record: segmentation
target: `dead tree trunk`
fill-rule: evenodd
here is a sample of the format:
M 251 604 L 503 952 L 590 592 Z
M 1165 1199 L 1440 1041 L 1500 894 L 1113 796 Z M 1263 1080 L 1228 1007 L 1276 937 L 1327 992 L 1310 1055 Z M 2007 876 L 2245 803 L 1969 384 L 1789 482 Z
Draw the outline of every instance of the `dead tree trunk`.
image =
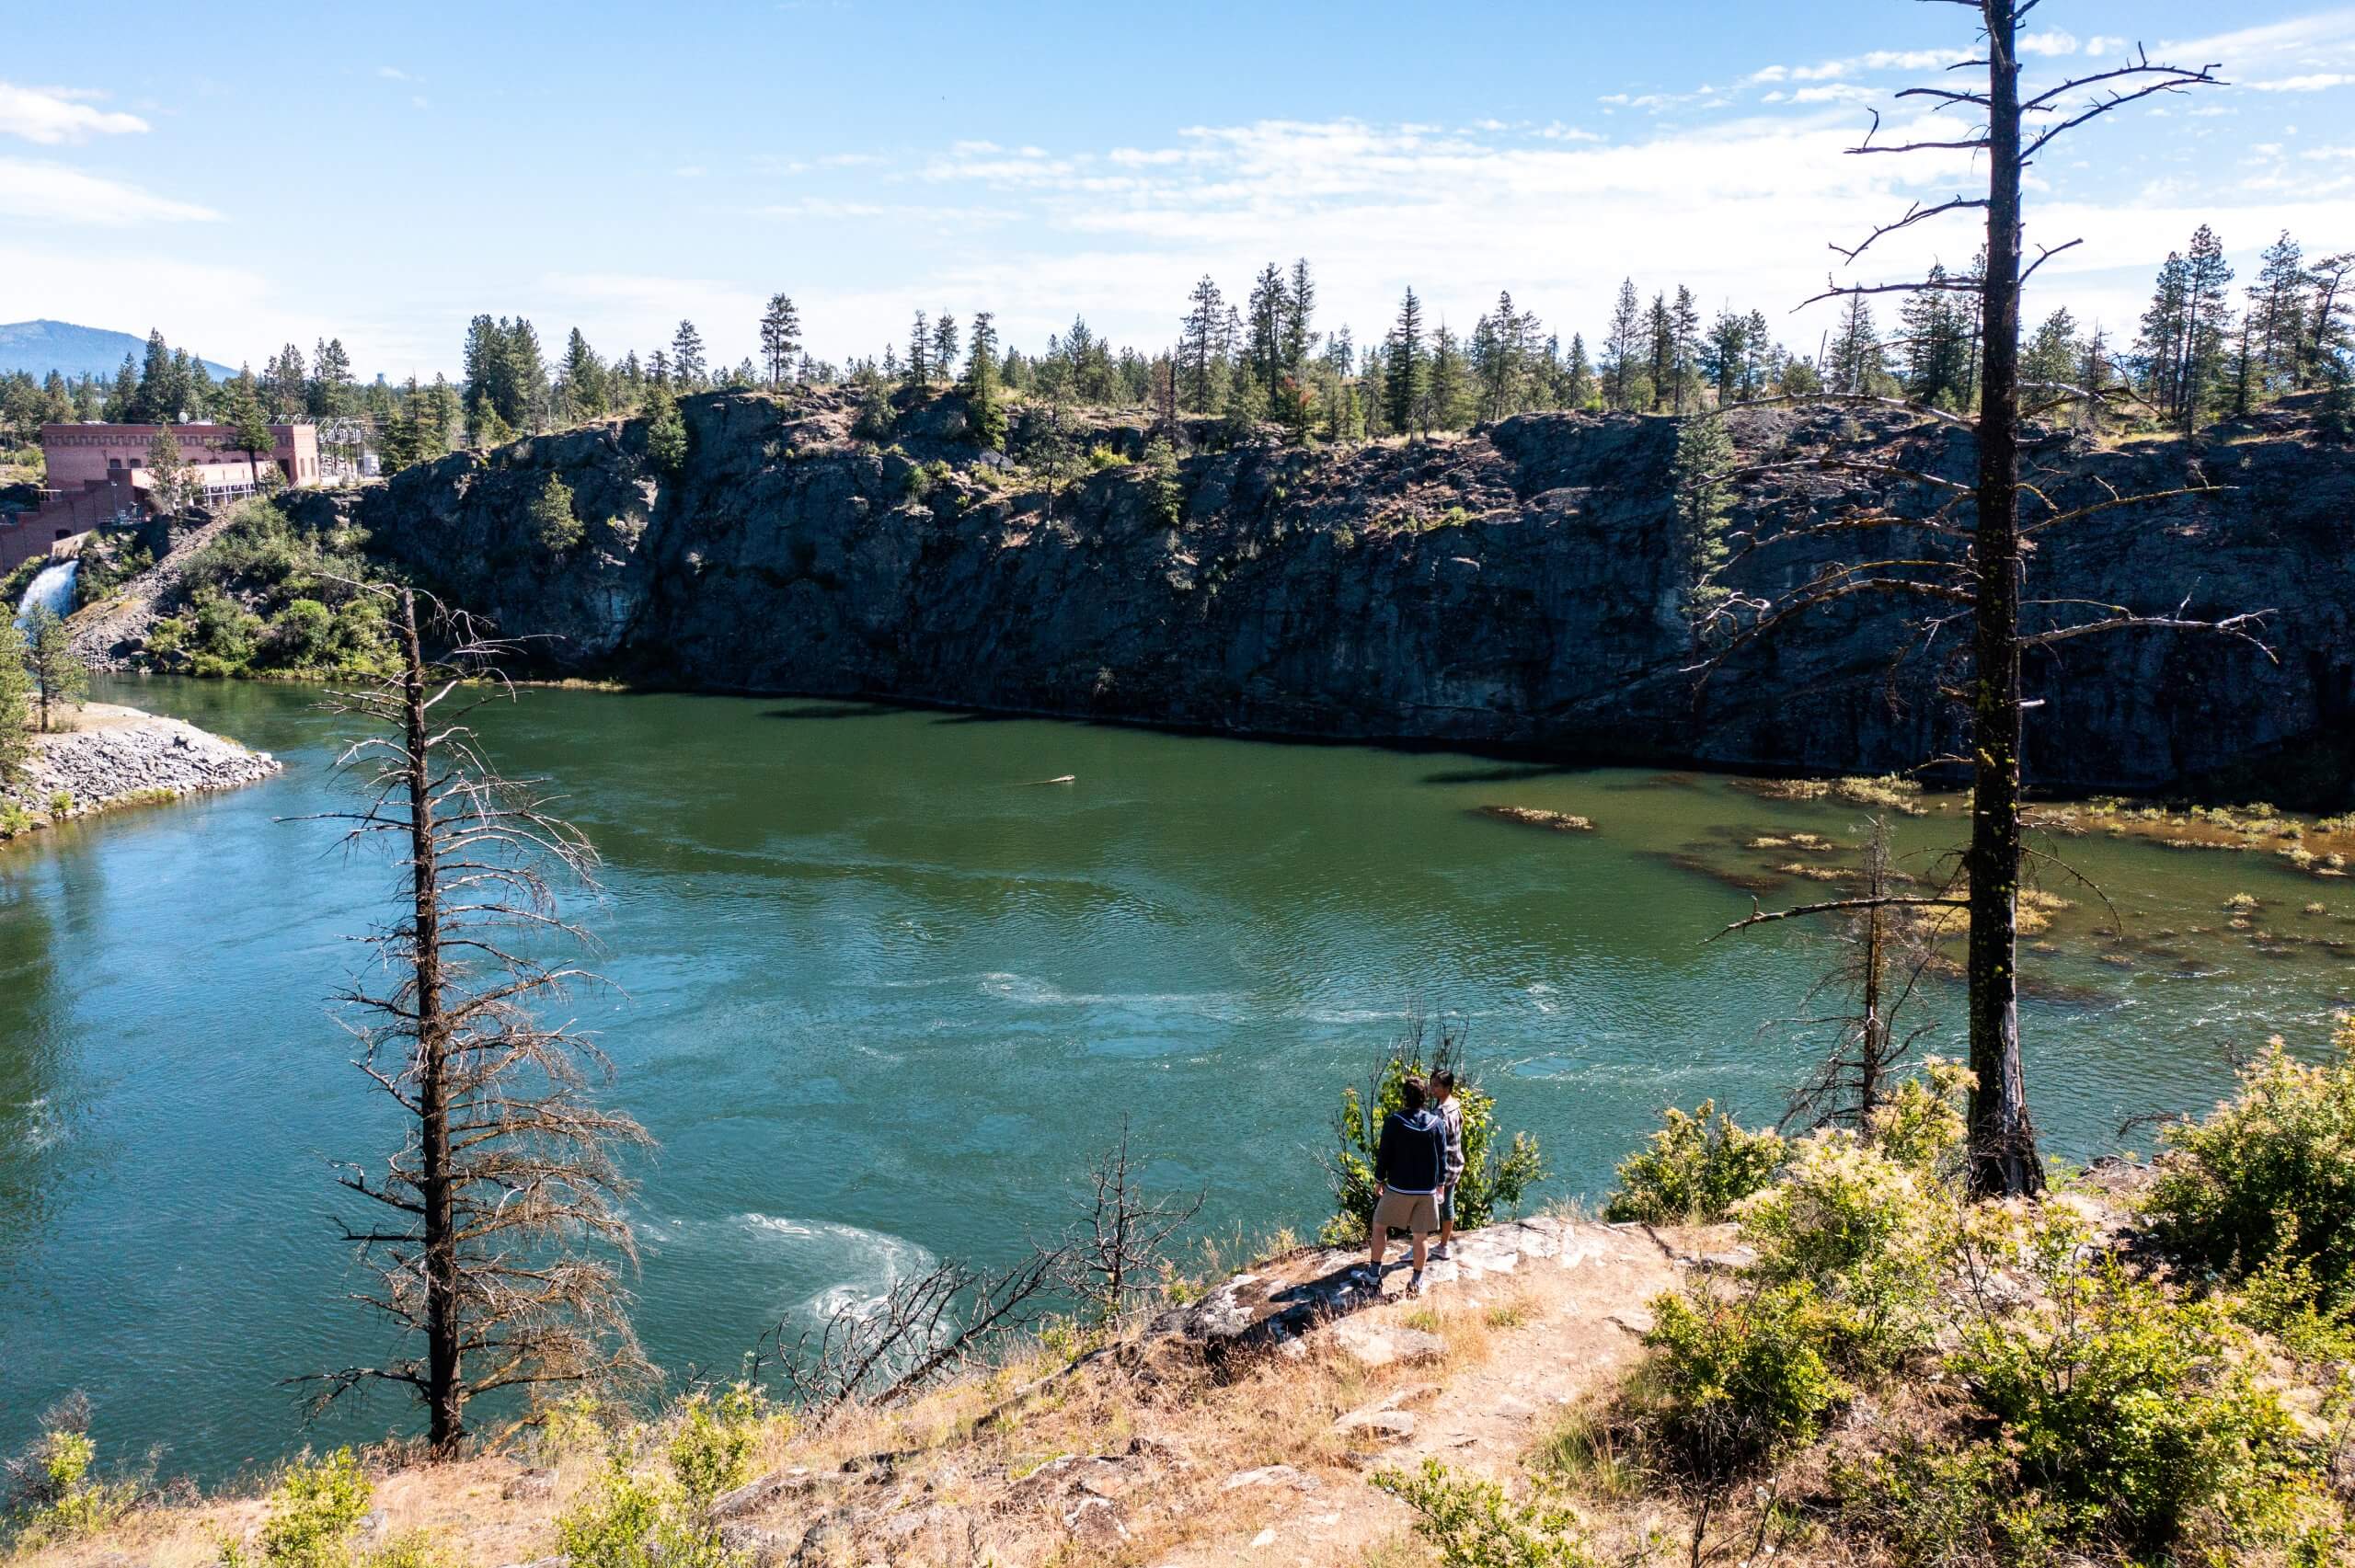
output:
M 1974 791 L 1971 837 L 1965 855 L 1970 921 L 1967 951 L 1969 1065 L 1976 1076 L 1969 1110 L 1970 1188 L 1982 1196 L 2026 1194 L 2041 1188 L 2042 1175 L 2027 1101 L 2017 1017 L 2016 902 L 2021 851 L 2021 561 L 2018 496 L 2018 372 L 2022 165 L 2015 0 L 1989 0 L 1984 7 L 1989 63 L 1988 135 L 1990 160 L 1976 520 L 1972 548 L 1974 623 L 1971 733 Z
M 370 732 L 346 748 L 339 766 L 365 784 L 365 803 L 332 818 L 349 824 L 350 844 L 386 835 L 399 876 L 401 918 L 369 938 L 378 962 L 341 1000 L 362 1013 L 360 1069 L 408 1117 L 402 1143 L 376 1173 L 348 1165 L 341 1184 L 378 1206 L 381 1222 L 343 1230 L 375 1266 L 377 1287 L 357 1296 L 409 1337 L 397 1359 L 316 1375 L 320 1403 L 375 1381 L 404 1385 L 425 1408 L 427 1444 L 440 1456 L 454 1453 L 465 1438 L 468 1402 L 485 1394 L 634 1379 L 645 1371 L 610 1255 L 635 1258 L 615 1147 L 649 1141 L 637 1123 L 588 1099 L 587 1070 L 606 1066 L 593 1044 L 566 1027 L 540 1024 L 531 1006 L 562 1000 L 571 985 L 595 979 L 547 956 L 551 945 L 581 934 L 561 918 L 543 864 L 586 883 L 594 850 L 526 784 L 501 778 L 480 753 L 465 715 L 510 691 L 490 661 L 503 649 L 473 637 L 465 616 L 442 614 L 454 651 L 429 660 L 414 592 L 362 585 L 386 603 L 396 631 L 398 668 L 336 698 L 341 712 L 365 719 Z
M 463 1435 L 462 1357 L 459 1338 L 459 1276 L 450 1153 L 448 1082 L 449 1028 L 443 1010 L 442 938 L 429 722 L 428 670 L 419 639 L 413 590 L 402 589 L 397 602 L 403 666 L 400 687 L 404 738 L 401 766 L 408 799 L 408 850 L 415 937 L 410 948 L 419 1075 L 419 1150 L 417 1185 L 420 1213 L 429 1445 L 438 1453 L 453 1451 Z

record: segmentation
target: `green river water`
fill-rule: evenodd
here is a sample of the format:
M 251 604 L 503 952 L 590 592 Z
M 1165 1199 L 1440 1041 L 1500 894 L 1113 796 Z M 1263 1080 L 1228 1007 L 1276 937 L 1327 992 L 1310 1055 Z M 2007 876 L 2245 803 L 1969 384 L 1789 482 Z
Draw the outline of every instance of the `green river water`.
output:
M 1764 1024 L 1796 1011 L 1824 948 L 1789 926 L 1705 944 L 1750 898 L 1720 877 L 1790 857 L 1743 848 L 1753 836 L 1806 830 L 1854 841 L 1858 808 L 1765 801 L 1718 777 L 1540 767 L 1452 754 L 1251 743 L 1075 725 L 787 700 L 534 691 L 491 727 L 492 750 L 511 772 L 549 776 L 608 861 L 601 897 L 570 906 L 607 947 L 599 966 L 626 993 L 583 1004 L 620 1071 L 609 1093 L 660 1139 L 633 1209 L 646 1247 L 636 1310 L 648 1350 L 672 1374 L 729 1369 L 764 1328 L 866 1299 L 933 1256 L 1005 1257 L 1065 1220 L 1082 1160 L 1130 1118 L 1155 1185 L 1207 1191 L 1206 1229 L 1310 1231 L 1326 1210 L 1317 1162 L 1337 1101 L 1415 1008 L 1461 1014 L 1505 1119 L 1544 1140 L 1551 1195 L 1597 1194 L 1663 1104 L 1715 1096 L 1748 1118 L 1773 1118 L 1809 1047 Z M 341 1298 L 362 1278 L 334 1238 L 332 1160 L 380 1158 L 393 1135 L 327 1001 L 360 956 L 349 940 L 387 911 L 387 868 L 339 853 L 331 824 L 289 820 L 346 800 L 326 765 L 341 729 L 304 687 L 155 681 L 103 683 L 97 695 L 179 715 L 279 754 L 288 771 L 265 785 L 73 825 L 0 850 L 0 1446 L 17 1448 L 54 1397 L 86 1390 L 101 1443 L 117 1455 L 162 1444 L 164 1470 L 216 1478 L 311 1442 L 362 1440 L 410 1419 L 389 1397 L 304 1432 L 288 1376 L 383 1354 L 386 1331 Z M 2024 1013 L 2033 1102 L 2053 1149 L 2077 1160 L 2114 1148 L 2129 1116 L 2205 1104 L 2229 1082 L 2228 1055 L 2279 1031 L 2311 1050 L 2354 991 L 2355 889 L 2302 877 L 2269 855 L 2190 853 L 2089 837 L 2056 846 L 2108 887 L 2128 920 L 2123 954 L 2093 943 L 2087 910 L 2064 914 Z M 1599 824 L 1590 836 L 1534 830 L 1476 815 L 1496 803 L 1575 812 Z M 2272 943 L 2225 928 L 2224 898 L 2257 894 Z M 1952 813 L 1905 821 L 1903 845 L 1924 852 L 1960 833 Z

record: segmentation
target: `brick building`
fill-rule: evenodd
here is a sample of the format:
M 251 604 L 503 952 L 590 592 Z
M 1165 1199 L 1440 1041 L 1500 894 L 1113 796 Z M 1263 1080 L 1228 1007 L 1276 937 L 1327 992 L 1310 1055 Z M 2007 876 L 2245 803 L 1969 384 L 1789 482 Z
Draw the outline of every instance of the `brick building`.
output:
M 160 425 L 69 423 L 43 425 L 41 435 L 47 475 L 39 509 L 0 521 L 0 572 L 106 522 L 155 510 L 149 447 Z M 306 423 L 271 425 L 272 451 L 249 454 L 237 445 L 234 428 L 215 423 L 171 426 L 179 452 L 204 500 L 214 503 L 253 491 L 265 466 L 275 466 L 288 486 L 316 485 L 322 474 L 316 427 Z

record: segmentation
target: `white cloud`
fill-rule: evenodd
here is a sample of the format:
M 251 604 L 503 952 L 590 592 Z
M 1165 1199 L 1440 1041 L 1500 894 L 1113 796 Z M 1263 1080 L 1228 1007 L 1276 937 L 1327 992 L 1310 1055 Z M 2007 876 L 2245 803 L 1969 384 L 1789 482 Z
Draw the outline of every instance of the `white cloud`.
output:
M 2098 58 L 2125 46 L 2129 40 L 2124 38 L 2106 35 L 2094 35 L 2086 40 L 2084 45 L 2084 53 L 2092 58 Z
M 397 67 L 386 64 L 376 68 L 375 75 L 384 79 L 397 82 L 408 82 L 416 79 Z
M 1969 52 L 1955 48 L 1905 51 L 1874 51 L 1849 57 L 1824 60 L 1811 65 L 1772 64 L 1751 74 L 1745 80 L 1754 85 L 1787 81 L 1827 81 L 1861 74 L 1927 71 L 1956 63 L 1970 57 Z
M 223 215 L 209 208 L 153 194 L 137 187 L 50 162 L 0 158 L 0 214 L 50 223 L 120 227 L 153 222 L 218 221 Z
M 2024 54 L 2045 56 L 2063 56 L 2075 53 L 2080 47 L 2076 37 L 2063 29 L 2056 29 L 2023 34 L 2017 38 L 2017 47 Z
M 2326 90 L 2355 83 L 2355 74 L 2338 73 L 2314 73 L 2269 81 L 2256 81 L 2246 84 L 2251 89 L 2262 92 L 2284 92 L 2302 93 Z
M 84 143 L 91 134 L 118 134 L 147 132 L 148 122 L 132 114 L 99 109 L 86 100 L 93 95 L 74 90 L 24 87 L 0 81 L 0 133 L 12 134 L 42 145 Z

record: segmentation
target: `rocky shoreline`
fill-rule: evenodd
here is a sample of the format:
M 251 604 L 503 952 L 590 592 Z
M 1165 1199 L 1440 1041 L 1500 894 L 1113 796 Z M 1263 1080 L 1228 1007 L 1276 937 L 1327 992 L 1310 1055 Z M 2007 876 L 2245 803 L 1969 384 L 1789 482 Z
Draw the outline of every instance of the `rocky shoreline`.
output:
M 32 818 L 17 826 L 17 831 L 95 814 L 117 807 L 242 786 L 277 774 L 284 766 L 272 756 L 175 719 L 112 704 L 90 704 L 79 710 L 75 730 L 37 737 L 32 761 L 14 785 L 0 786 L 0 807 Z

